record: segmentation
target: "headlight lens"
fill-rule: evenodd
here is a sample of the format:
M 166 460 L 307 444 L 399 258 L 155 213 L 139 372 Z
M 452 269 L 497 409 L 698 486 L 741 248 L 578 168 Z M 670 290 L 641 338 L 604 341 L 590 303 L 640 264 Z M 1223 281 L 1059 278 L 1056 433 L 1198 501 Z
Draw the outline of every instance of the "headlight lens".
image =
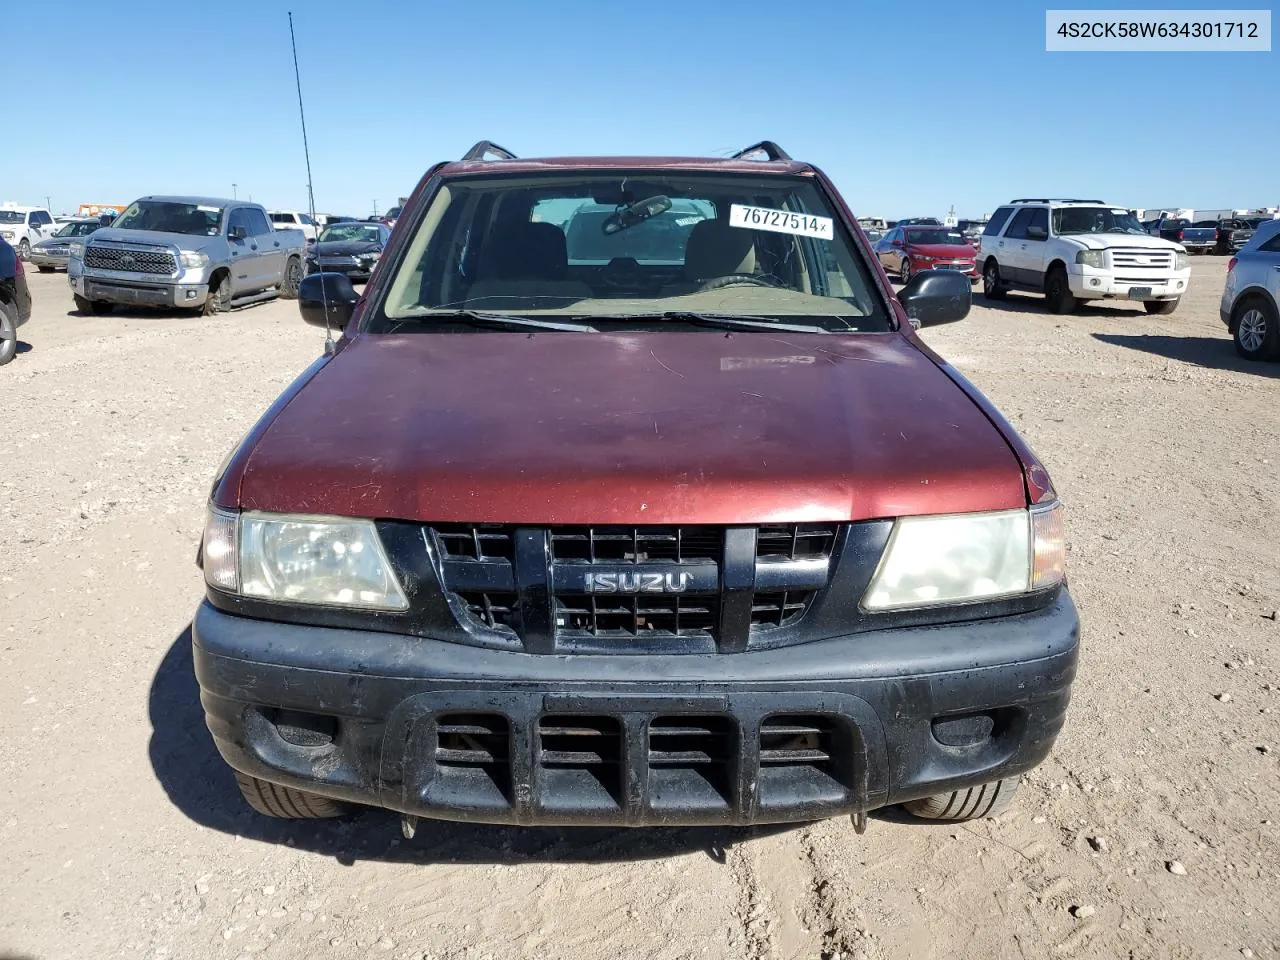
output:
M 407 610 L 408 602 L 390 565 L 373 523 L 367 520 L 247 513 L 237 516 L 211 507 L 205 536 L 204 559 L 206 581 L 215 588 L 271 601 L 388 610 Z
M 1082 250 L 1077 252 L 1076 257 L 1076 263 L 1082 265 L 1100 269 L 1105 267 L 1105 251 L 1101 250 Z
M 977 514 L 901 518 L 897 521 L 878 569 L 863 598 L 863 608 L 876 611 L 941 605 L 1007 597 L 1056 585 L 1065 577 L 1065 543 L 1059 507 L 1056 503 L 1044 508 Z
M 74 257 L 78 259 L 83 259 L 85 248 L 85 244 L 82 242 L 72 242 L 70 245 L 70 256 Z
M 1175 269 L 1180 270 L 1188 268 L 1189 264 L 1188 253 L 1179 251 L 1175 255 Z
M 185 251 L 180 254 L 181 263 L 184 267 L 191 268 L 201 268 L 205 266 L 209 263 L 209 257 L 206 253 L 198 252 Z

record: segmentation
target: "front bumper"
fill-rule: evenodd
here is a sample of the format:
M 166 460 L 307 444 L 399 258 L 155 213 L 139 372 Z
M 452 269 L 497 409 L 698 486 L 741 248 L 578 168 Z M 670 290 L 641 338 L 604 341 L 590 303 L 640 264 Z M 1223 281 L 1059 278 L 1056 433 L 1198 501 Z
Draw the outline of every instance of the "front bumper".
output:
M 980 278 L 980 273 L 975 262 L 974 264 L 955 265 L 946 263 L 919 262 L 913 260 L 911 264 L 912 273 L 934 270 L 953 270 L 959 272 L 973 280 Z
M 69 254 L 52 254 L 46 253 L 37 248 L 33 248 L 29 254 L 28 261 L 36 267 L 50 267 L 58 269 L 67 269 L 69 262 Z
M 106 278 L 82 273 L 69 275 L 69 282 L 75 294 L 94 301 L 103 301 L 115 304 L 173 308 L 199 308 L 205 303 L 208 293 L 208 283 L 176 283 L 163 278 L 154 280 Z
M 233 616 L 202 603 L 193 623 L 194 660 L 208 726 L 225 761 L 246 774 L 326 796 L 431 818 L 495 823 L 652 825 L 792 822 L 861 811 L 1020 774 L 1043 761 L 1062 725 L 1076 666 L 1080 623 L 1065 590 L 1049 607 L 1031 613 L 959 624 L 864 633 L 789 648 L 703 655 L 540 655 L 490 649 L 395 634 L 275 623 Z
M 1079 299 L 1128 299 L 1142 301 L 1176 299 L 1187 293 L 1191 271 L 1186 270 L 1150 278 L 1120 278 L 1111 273 L 1100 271 L 1068 272 L 1068 281 L 1072 294 Z M 1150 290 L 1144 296 L 1134 292 L 1145 288 Z
M 352 280 L 367 280 L 371 277 L 375 264 L 371 263 L 359 263 L 348 260 L 320 262 L 313 260 L 306 260 L 306 275 L 322 272 L 342 273 Z

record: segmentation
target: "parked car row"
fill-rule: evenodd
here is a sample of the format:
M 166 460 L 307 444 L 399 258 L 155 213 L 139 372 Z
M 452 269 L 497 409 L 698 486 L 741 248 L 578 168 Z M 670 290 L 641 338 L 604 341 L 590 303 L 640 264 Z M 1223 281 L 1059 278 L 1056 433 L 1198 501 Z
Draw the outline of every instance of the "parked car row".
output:
M 1178 217 L 1164 217 L 1142 222 L 1142 226 L 1148 233 L 1182 244 L 1189 253 L 1228 255 L 1241 249 L 1247 244 L 1261 224 L 1273 221 L 1265 217 L 1238 217 L 1194 220 Z

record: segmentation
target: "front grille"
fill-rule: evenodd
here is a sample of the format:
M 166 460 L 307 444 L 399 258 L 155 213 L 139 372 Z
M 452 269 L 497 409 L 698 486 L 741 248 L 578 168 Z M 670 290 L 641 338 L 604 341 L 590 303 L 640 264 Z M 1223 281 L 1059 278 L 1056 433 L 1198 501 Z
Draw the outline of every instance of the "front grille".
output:
M 830 718 L 819 715 L 775 715 L 764 720 L 760 728 L 760 764 L 767 767 L 796 766 L 813 766 L 825 769 L 831 763 L 833 754 L 833 724 Z
M 469 625 L 515 636 L 533 653 L 595 649 L 601 652 L 680 641 L 672 652 L 745 649 L 753 633 L 789 627 L 799 621 L 827 583 L 842 526 L 833 522 L 746 527 L 698 525 L 520 527 L 497 524 L 439 524 L 427 532 L 438 557 L 442 582 Z
M 622 723 L 616 717 L 583 715 L 541 716 L 537 728 L 537 756 L 547 785 L 551 807 L 557 799 L 573 797 L 578 804 L 595 809 L 617 809 L 622 803 L 624 744 Z
M 1116 268 L 1148 268 L 1168 270 L 1174 266 L 1175 252 L 1170 250 L 1138 248 L 1112 248 L 1110 252 L 1112 266 Z
M 1118 275 L 1113 278 L 1116 283 L 1128 283 L 1139 284 L 1149 286 L 1156 286 L 1168 283 L 1168 278 L 1161 276 L 1120 276 Z
M 556 601 L 556 623 L 558 627 L 599 637 L 637 637 L 649 632 L 659 632 L 676 636 L 715 635 L 719 602 L 714 596 L 697 597 L 674 595 L 669 596 L 638 594 L 605 597 L 592 594 L 581 596 L 559 596 Z
M 84 262 L 87 267 L 110 270 L 158 275 L 170 275 L 176 273 L 177 267 L 174 255 L 168 252 L 117 247 L 91 244 L 86 247 Z
M 678 800 L 684 801 L 690 794 L 700 794 L 713 805 L 728 805 L 732 798 L 732 782 L 739 745 L 737 726 L 728 716 L 658 716 L 649 721 L 648 762 L 654 808 L 659 809 Z

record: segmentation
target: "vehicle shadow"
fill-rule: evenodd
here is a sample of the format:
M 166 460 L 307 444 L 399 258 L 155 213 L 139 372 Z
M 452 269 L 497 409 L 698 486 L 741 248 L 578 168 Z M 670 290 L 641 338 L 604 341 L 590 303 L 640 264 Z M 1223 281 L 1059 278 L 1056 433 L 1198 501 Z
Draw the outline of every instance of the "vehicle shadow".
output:
M 977 290 L 972 299 L 972 305 L 1002 312 L 1037 314 L 1067 322 L 1074 316 L 1105 316 L 1122 317 L 1147 316 L 1143 310 L 1110 305 L 1095 301 L 1079 303 L 1072 314 L 1054 315 L 1045 305 L 1044 298 L 1036 294 L 1027 294 L 1012 292 L 1004 300 L 989 300 Z
M 33 348 L 32 344 L 22 340 L 18 340 L 15 349 L 15 355 L 30 352 Z M 1 957 L 0 960 L 4 960 Z
M 347 867 L 360 860 L 423 864 L 442 863 L 515 864 L 537 862 L 582 863 L 635 861 L 702 852 L 717 862 L 725 862 L 729 848 L 750 838 L 789 831 L 801 824 L 770 825 L 751 828 L 536 828 L 481 825 L 421 820 L 413 840 L 402 839 L 398 815 L 370 808 L 338 821 L 281 821 L 257 814 L 245 804 L 206 727 L 193 668 L 189 625 L 176 639 L 159 665 L 149 692 L 148 712 L 152 728 L 149 750 L 151 766 L 171 802 L 190 819 L 203 826 L 233 835 L 327 855 Z
M 1094 333 L 1093 337 L 1103 343 L 1123 347 L 1214 370 L 1227 370 L 1270 377 L 1280 377 L 1280 364 L 1244 360 L 1236 354 L 1231 340 L 1226 338 L 1156 335 L 1130 335 Z

